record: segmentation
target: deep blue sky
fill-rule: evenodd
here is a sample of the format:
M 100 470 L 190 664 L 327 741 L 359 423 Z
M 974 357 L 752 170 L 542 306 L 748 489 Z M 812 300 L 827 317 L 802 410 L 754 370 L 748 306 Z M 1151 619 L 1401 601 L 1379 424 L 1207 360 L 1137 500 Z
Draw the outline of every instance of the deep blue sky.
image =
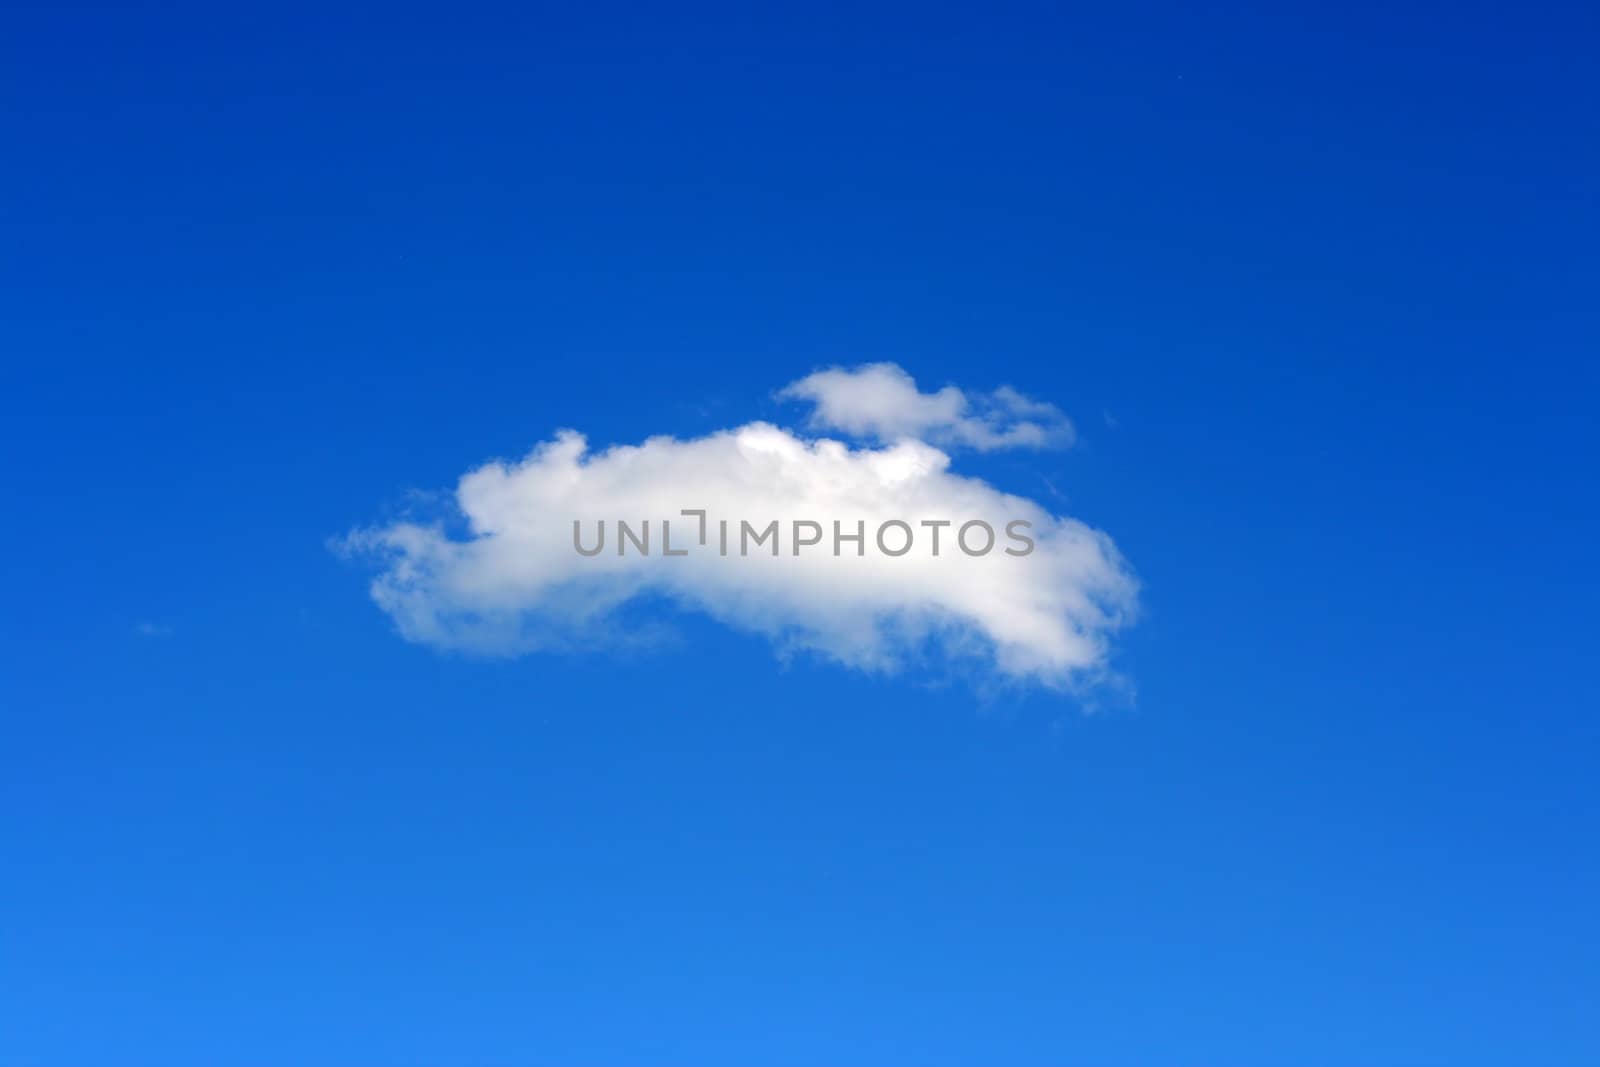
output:
M 0 431 L 5 448 L 0 773 L 0 1065 L 304 1065 L 1585 1064 L 1600 1062 L 1600 688 L 1594 679 L 1600 126 L 1595 15 L 1570 7 L 1331 5 L 1299 7 L 733 9 L 560 7 L 11 9 L 0 42 Z M 1065 454 L 991 456 L 965 468 L 1108 530 L 1140 573 L 1144 614 L 1115 657 L 1138 693 L 1088 714 L 1063 696 L 864 676 L 820 661 L 779 665 L 764 643 L 685 616 L 674 652 L 483 662 L 404 644 L 327 540 L 570 425 L 603 444 L 785 416 L 770 392 L 820 364 L 896 359 L 926 386 L 1012 384 L 1071 413 L 1083 442 Z

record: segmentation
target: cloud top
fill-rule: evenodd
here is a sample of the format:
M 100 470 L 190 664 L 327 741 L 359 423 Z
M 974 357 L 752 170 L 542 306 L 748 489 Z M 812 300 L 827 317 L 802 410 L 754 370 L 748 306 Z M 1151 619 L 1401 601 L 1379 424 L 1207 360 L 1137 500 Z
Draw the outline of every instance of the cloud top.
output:
M 986 451 L 1009 448 L 1068 447 L 1076 436 L 1070 420 L 1053 405 L 1028 398 L 1008 385 L 986 394 L 969 394 L 951 384 L 933 393 L 921 393 L 913 377 L 894 363 L 874 363 L 852 368 L 835 367 L 813 373 L 779 390 L 778 398 L 815 404 L 809 423 L 811 429 L 834 430 L 853 436 L 888 442 L 913 439 L 949 447 L 966 447 Z
M 1063 686 L 1104 669 L 1110 635 L 1134 613 L 1137 584 L 1108 536 L 1074 519 L 952 471 L 949 454 L 909 435 L 875 448 L 806 437 L 759 421 L 689 440 L 661 437 L 593 452 L 579 432 L 563 431 L 516 462 L 491 462 L 462 476 L 453 499 L 466 530 L 452 537 L 444 523 L 401 522 L 357 531 L 344 544 L 380 561 L 371 593 L 406 638 L 440 648 L 503 654 L 591 647 L 652 639 L 662 599 L 770 640 L 782 655 L 810 652 L 852 667 L 889 672 L 917 662 L 963 663 L 1006 679 Z M 873 383 L 910 377 L 879 364 L 853 373 Z M 618 537 L 619 520 L 648 538 L 648 555 Z M 995 540 L 981 555 L 963 550 L 985 544 L 984 525 L 971 526 L 968 541 L 957 538 L 968 523 L 986 524 Z M 946 400 L 944 427 L 959 426 L 963 408 Z M 776 535 L 750 546 L 753 531 Z

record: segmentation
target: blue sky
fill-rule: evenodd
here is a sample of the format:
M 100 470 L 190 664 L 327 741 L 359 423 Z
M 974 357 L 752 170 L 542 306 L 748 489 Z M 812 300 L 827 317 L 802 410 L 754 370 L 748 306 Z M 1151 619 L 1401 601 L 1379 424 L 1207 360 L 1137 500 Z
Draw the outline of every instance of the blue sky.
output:
M 91 1064 L 1576 1064 L 1600 1061 L 1595 642 L 1597 105 L 1594 14 L 1565 7 L 790 8 L 122 9 L 16 9 L 0 46 L 0 192 L 6 603 L 0 696 L 0 1064 Z M 653 602 L 673 645 L 486 658 L 405 641 L 367 593 L 372 567 L 329 550 L 330 540 L 389 519 L 473 469 L 579 427 L 595 447 L 801 418 L 774 391 L 822 367 L 892 360 L 928 389 L 1015 387 L 1066 412 L 1078 429 L 1073 448 L 964 453 L 959 470 L 1108 532 L 1139 577 L 1139 619 L 1110 641 L 1118 684 L 1074 692 L 949 675 L 934 662 L 869 673 Z

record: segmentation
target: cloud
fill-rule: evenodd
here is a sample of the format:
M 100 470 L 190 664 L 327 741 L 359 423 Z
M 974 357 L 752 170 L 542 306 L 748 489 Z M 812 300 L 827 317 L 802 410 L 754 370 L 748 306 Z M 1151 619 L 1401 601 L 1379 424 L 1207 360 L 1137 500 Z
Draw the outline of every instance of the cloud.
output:
M 152 639 L 162 639 L 172 636 L 174 631 L 172 626 L 147 620 L 138 622 L 134 628 L 134 633 L 140 637 Z
M 986 394 L 971 394 L 949 384 L 935 393 L 921 393 L 912 377 L 895 363 L 874 363 L 851 369 L 837 367 L 816 372 L 787 386 L 778 393 L 780 399 L 808 401 L 816 405 L 808 424 L 812 429 L 830 429 L 885 442 L 912 439 L 950 447 L 968 447 L 985 451 L 1008 448 L 1064 447 L 1074 442 L 1074 426 L 1056 406 L 1030 399 L 1007 385 Z
M 342 540 L 343 549 L 378 561 L 370 592 L 405 638 L 439 648 L 508 655 L 649 642 L 659 630 L 663 600 L 771 640 L 782 655 L 810 652 L 858 669 L 893 671 L 912 664 L 965 665 L 1005 679 L 1064 686 L 1104 671 L 1110 635 L 1132 618 L 1137 584 L 1109 537 L 1081 522 L 952 471 L 949 454 L 909 435 L 875 448 L 806 437 L 760 421 L 688 440 L 662 436 L 594 452 L 578 432 L 565 429 L 517 462 L 490 462 L 461 477 L 447 521 L 404 521 L 358 530 Z M 896 367 L 880 365 L 846 373 L 855 380 L 911 379 Z M 618 520 L 647 539 L 648 555 L 619 537 Z M 576 521 L 583 549 L 593 549 L 604 523 L 605 542 L 598 555 L 580 555 L 573 538 Z M 939 426 L 959 426 L 960 406 Z M 721 550 L 723 522 L 728 524 L 728 554 Z

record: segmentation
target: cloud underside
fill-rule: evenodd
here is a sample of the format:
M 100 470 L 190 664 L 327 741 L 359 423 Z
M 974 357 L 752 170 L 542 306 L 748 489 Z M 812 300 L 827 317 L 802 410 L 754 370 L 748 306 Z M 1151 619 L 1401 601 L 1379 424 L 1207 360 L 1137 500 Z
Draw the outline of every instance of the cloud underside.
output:
M 1063 686 L 1103 670 L 1110 636 L 1134 612 L 1136 583 L 1107 535 L 952 470 L 948 453 L 902 434 L 893 443 L 870 448 L 805 437 L 762 422 L 687 440 L 658 437 L 592 454 L 581 434 L 565 430 L 518 462 L 485 464 L 462 477 L 453 498 L 457 533 L 445 522 L 402 522 L 356 531 L 345 545 L 381 560 L 371 593 L 407 639 L 440 648 L 504 655 L 650 643 L 662 632 L 662 600 L 769 639 L 782 656 L 808 652 L 856 668 L 888 673 L 913 664 L 960 665 L 1007 679 Z M 993 550 L 969 556 L 955 542 L 956 527 L 980 519 L 998 534 Z M 912 531 L 910 550 L 895 557 L 880 552 L 874 533 L 888 520 L 905 521 Z M 649 522 L 652 551 L 617 554 L 617 520 L 640 532 Z M 778 555 L 767 542 L 741 553 L 740 520 L 760 529 L 778 522 Z M 1008 555 L 1007 526 L 1021 520 L 1034 548 L 1026 555 Z M 591 549 L 603 521 L 608 538 L 598 555 L 582 556 L 574 547 L 574 521 Z M 834 555 L 833 522 L 848 534 L 865 528 L 863 554 L 849 541 Z M 816 523 L 822 542 L 795 550 L 798 523 Z M 719 519 L 731 523 L 729 555 L 719 554 Z M 945 522 L 937 556 L 924 521 Z M 681 556 L 662 556 L 665 523 Z M 684 509 L 706 511 L 706 544 L 700 544 L 699 520 Z M 897 552 L 905 538 L 897 528 L 887 542 Z

